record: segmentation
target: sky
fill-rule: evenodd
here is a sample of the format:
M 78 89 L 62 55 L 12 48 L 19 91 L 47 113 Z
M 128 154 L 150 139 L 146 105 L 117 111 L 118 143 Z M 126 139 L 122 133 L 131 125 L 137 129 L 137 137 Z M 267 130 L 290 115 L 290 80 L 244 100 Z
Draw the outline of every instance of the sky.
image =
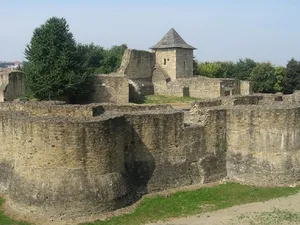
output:
M 66 19 L 77 42 L 88 44 L 93 43 L 108 48 L 114 45 L 127 44 L 129 48 L 147 50 L 161 39 L 170 28 L 174 28 L 183 38 L 187 43 L 197 48 L 194 54 L 198 61 L 236 61 L 242 58 L 251 58 L 258 62 L 269 61 L 277 65 L 284 65 L 293 57 L 300 60 L 300 0 L 294 0 L 154 0 L 63 0 L 0 0 L 0 21 L 1 25 L 0 38 L 0 61 L 23 60 L 25 47 L 30 41 L 34 30 L 52 16 L 62 17 Z

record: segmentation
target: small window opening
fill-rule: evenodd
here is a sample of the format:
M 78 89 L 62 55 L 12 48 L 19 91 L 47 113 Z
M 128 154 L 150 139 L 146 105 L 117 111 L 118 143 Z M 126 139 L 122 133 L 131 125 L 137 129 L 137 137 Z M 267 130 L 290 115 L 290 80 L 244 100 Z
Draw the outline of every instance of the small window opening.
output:
M 164 65 L 166 65 L 167 60 L 165 58 L 164 61 Z
M 186 69 L 186 62 L 184 60 L 184 69 Z

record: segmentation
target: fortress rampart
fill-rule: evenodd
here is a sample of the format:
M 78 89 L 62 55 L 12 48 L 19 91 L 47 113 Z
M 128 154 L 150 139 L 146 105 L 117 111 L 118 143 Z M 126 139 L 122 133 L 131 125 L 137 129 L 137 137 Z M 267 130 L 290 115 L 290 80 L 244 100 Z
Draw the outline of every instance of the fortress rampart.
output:
M 165 105 L 116 105 L 110 104 L 66 105 L 59 103 L 0 103 L 0 191 L 8 195 L 8 204 L 13 210 L 42 215 L 49 219 L 76 217 L 110 211 L 129 205 L 144 194 L 181 186 L 218 181 L 224 179 L 256 185 L 290 185 L 299 182 L 300 122 L 300 100 L 298 93 L 291 95 L 262 95 L 227 97 L 211 100 L 200 101 L 193 104 L 190 111 L 179 111 Z

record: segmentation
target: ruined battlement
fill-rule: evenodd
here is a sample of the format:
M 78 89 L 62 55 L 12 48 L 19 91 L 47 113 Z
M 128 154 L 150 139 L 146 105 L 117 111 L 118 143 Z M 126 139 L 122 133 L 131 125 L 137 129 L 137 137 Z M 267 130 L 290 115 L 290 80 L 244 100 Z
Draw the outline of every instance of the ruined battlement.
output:
M 18 71 L 1 72 L 0 70 L 0 102 L 9 101 L 11 101 L 25 94 L 25 80 L 22 72 Z
M 194 102 L 189 111 L 178 111 L 167 105 L 140 105 L 126 104 L 122 105 L 108 104 L 70 105 L 59 102 L 24 102 L 12 102 L 0 103 L 0 192 L 8 194 L 8 204 L 13 210 L 42 216 L 50 220 L 57 220 L 72 217 L 78 217 L 110 211 L 129 205 L 145 194 L 182 186 L 219 181 L 223 179 L 255 185 L 289 185 L 297 183 L 300 179 L 300 102 L 299 93 L 295 92 L 292 96 L 279 94 L 271 95 L 234 96 Z

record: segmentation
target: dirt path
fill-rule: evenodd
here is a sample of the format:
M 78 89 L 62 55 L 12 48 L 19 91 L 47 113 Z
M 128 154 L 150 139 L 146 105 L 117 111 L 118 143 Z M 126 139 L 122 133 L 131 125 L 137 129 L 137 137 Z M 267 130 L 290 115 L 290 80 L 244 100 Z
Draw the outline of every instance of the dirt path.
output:
M 177 219 L 149 224 L 147 225 L 273 225 L 277 224 L 284 225 L 300 225 L 300 192 L 298 194 L 284 198 L 275 199 L 271 200 L 261 203 L 252 203 L 239 206 L 235 206 L 230 208 L 213 212 L 192 216 L 185 218 Z

